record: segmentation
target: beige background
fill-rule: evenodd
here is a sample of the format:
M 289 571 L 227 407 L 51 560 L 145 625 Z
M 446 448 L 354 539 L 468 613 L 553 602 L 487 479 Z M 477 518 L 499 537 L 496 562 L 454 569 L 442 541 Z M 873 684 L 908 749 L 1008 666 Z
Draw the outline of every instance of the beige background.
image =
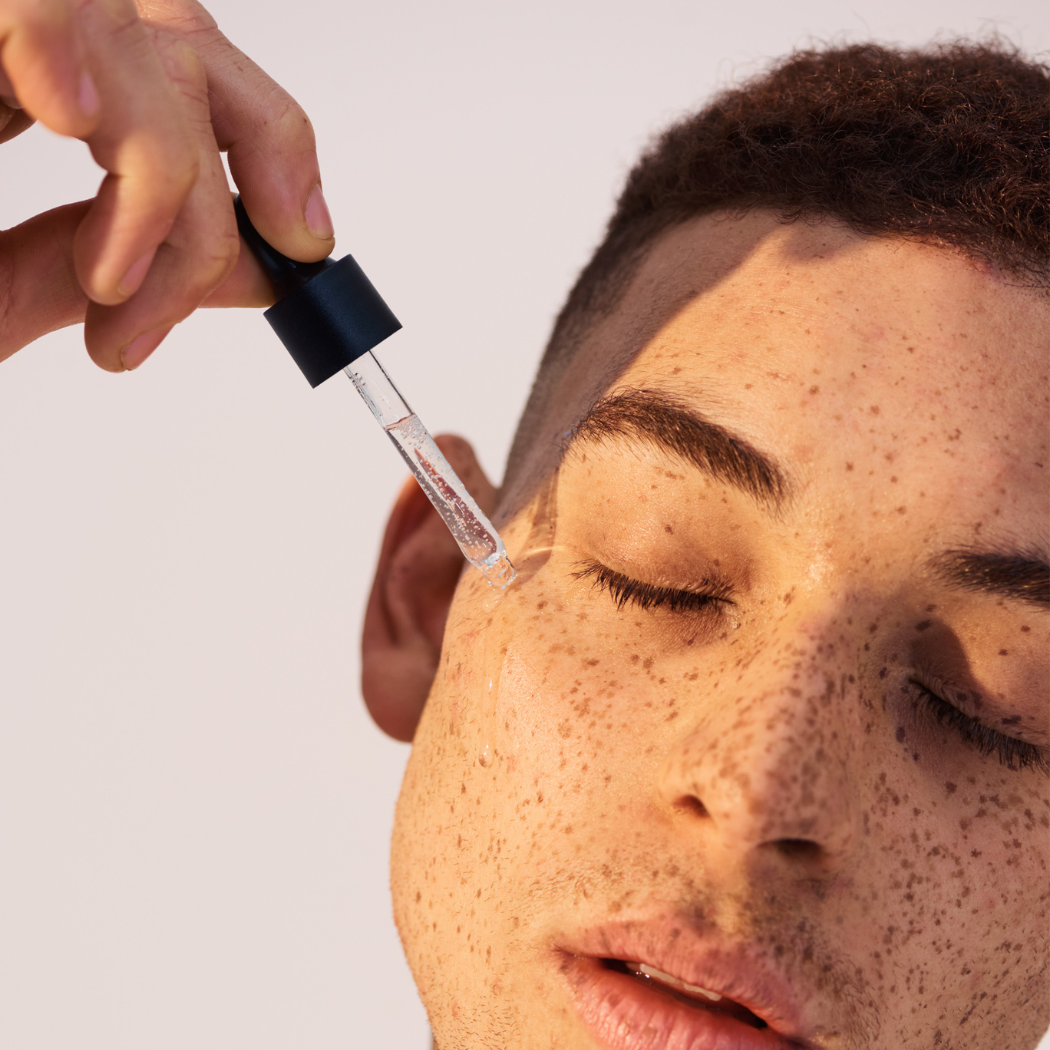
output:
M 18 1049 L 426 1047 L 426 1027 L 388 915 L 386 845 L 405 749 L 382 738 L 364 716 L 357 689 L 359 619 L 385 511 L 402 479 L 402 464 L 341 376 L 312 393 L 257 312 L 201 313 L 182 325 L 138 374 L 112 377 L 89 364 L 77 328 L 50 336 L 3 364 L 0 373 L 0 675 L 0 1047 Z M 345 0 L 215 0 L 213 10 L 226 32 L 303 102 L 315 123 L 340 253 L 352 250 L 406 325 L 380 355 L 427 425 L 468 435 L 496 476 L 553 313 L 596 239 L 628 165 L 651 132 L 736 76 L 807 41 L 873 38 L 908 43 L 995 27 L 1032 52 L 1050 44 L 1043 0 L 887 0 L 714 3 L 566 0 L 349 3 Z M 36 129 L 3 148 L 3 226 L 68 199 L 89 195 L 100 177 L 83 148 Z

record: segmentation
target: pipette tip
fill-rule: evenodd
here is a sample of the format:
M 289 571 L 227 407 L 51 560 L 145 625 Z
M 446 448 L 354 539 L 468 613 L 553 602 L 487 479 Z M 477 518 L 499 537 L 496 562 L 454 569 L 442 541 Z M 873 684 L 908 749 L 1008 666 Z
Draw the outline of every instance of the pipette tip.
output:
M 516 578 L 517 572 L 505 554 L 494 556 L 486 561 L 476 565 L 491 587 L 498 590 L 505 590 Z

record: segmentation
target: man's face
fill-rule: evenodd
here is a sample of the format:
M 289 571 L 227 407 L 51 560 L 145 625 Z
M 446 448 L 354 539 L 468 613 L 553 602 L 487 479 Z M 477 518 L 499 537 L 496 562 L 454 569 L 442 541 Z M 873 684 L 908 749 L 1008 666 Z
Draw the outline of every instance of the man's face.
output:
M 441 1050 L 468 1047 L 700 1050 L 786 1047 L 1033 1047 L 1047 1023 L 1048 726 L 1045 579 L 1031 563 L 1046 548 L 1047 390 L 1044 301 L 942 249 L 856 235 L 828 224 L 784 226 L 759 212 L 743 220 L 712 216 L 678 227 L 656 244 L 612 314 L 592 329 L 547 411 L 534 450 L 528 504 L 499 523 L 520 580 L 496 597 L 475 572 L 463 576 L 448 619 L 441 662 L 415 742 L 398 809 L 392 868 L 396 918 Z

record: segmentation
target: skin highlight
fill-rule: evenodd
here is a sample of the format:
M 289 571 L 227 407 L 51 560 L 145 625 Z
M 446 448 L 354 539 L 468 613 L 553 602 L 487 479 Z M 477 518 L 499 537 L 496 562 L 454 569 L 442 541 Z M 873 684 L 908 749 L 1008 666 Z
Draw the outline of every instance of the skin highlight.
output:
M 581 1019 L 574 959 L 595 927 L 686 928 L 693 939 L 737 947 L 792 987 L 810 1046 L 888 1050 L 934 1047 L 1033 1048 L 1047 1026 L 1050 781 L 1037 761 L 1015 769 L 973 746 L 925 693 L 1046 755 L 1050 742 L 1046 698 L 1048 623 L 1042 603 L 961 585 L 938 569 L 948 551 L 1047 551 L 1047 299 L 948 249 L 895 238 L 861 236 L 829 221 L 785 224 L 765 210 L 743 215 L 712 214 L 671 229 L 655 243 L 616 308 L 590 331 L 544 414 L 528 459 L 504 491 L 495 515 L 520 579 L 497 597 L 474 572 L 462 575 L 441 633 L 429 608 L 425 636 L 442 646 L 398 805 L 392 857 L 395 917 L 440 1049 L 610 1046 L 614 1037 Z M 785 480 L 778 507 L 648 438 L 578 426 L 601 399 L 668 399 L 773 460 Z M 665 592 L 715 595 L 705 604 L 622 601 L 625 579 Z

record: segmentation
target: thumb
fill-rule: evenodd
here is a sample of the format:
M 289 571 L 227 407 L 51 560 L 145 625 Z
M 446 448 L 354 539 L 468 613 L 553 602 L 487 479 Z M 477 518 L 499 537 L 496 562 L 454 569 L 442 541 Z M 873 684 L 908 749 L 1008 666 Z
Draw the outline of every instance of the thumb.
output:
M 72 255 L 73 237 L 90 204 L 86 201 L 63 206 L 41 214 L 0 234 L 0 360 L 7 358 L 23 346 L 54 330 L 83 321 L 88 301 L 77 280 Z

